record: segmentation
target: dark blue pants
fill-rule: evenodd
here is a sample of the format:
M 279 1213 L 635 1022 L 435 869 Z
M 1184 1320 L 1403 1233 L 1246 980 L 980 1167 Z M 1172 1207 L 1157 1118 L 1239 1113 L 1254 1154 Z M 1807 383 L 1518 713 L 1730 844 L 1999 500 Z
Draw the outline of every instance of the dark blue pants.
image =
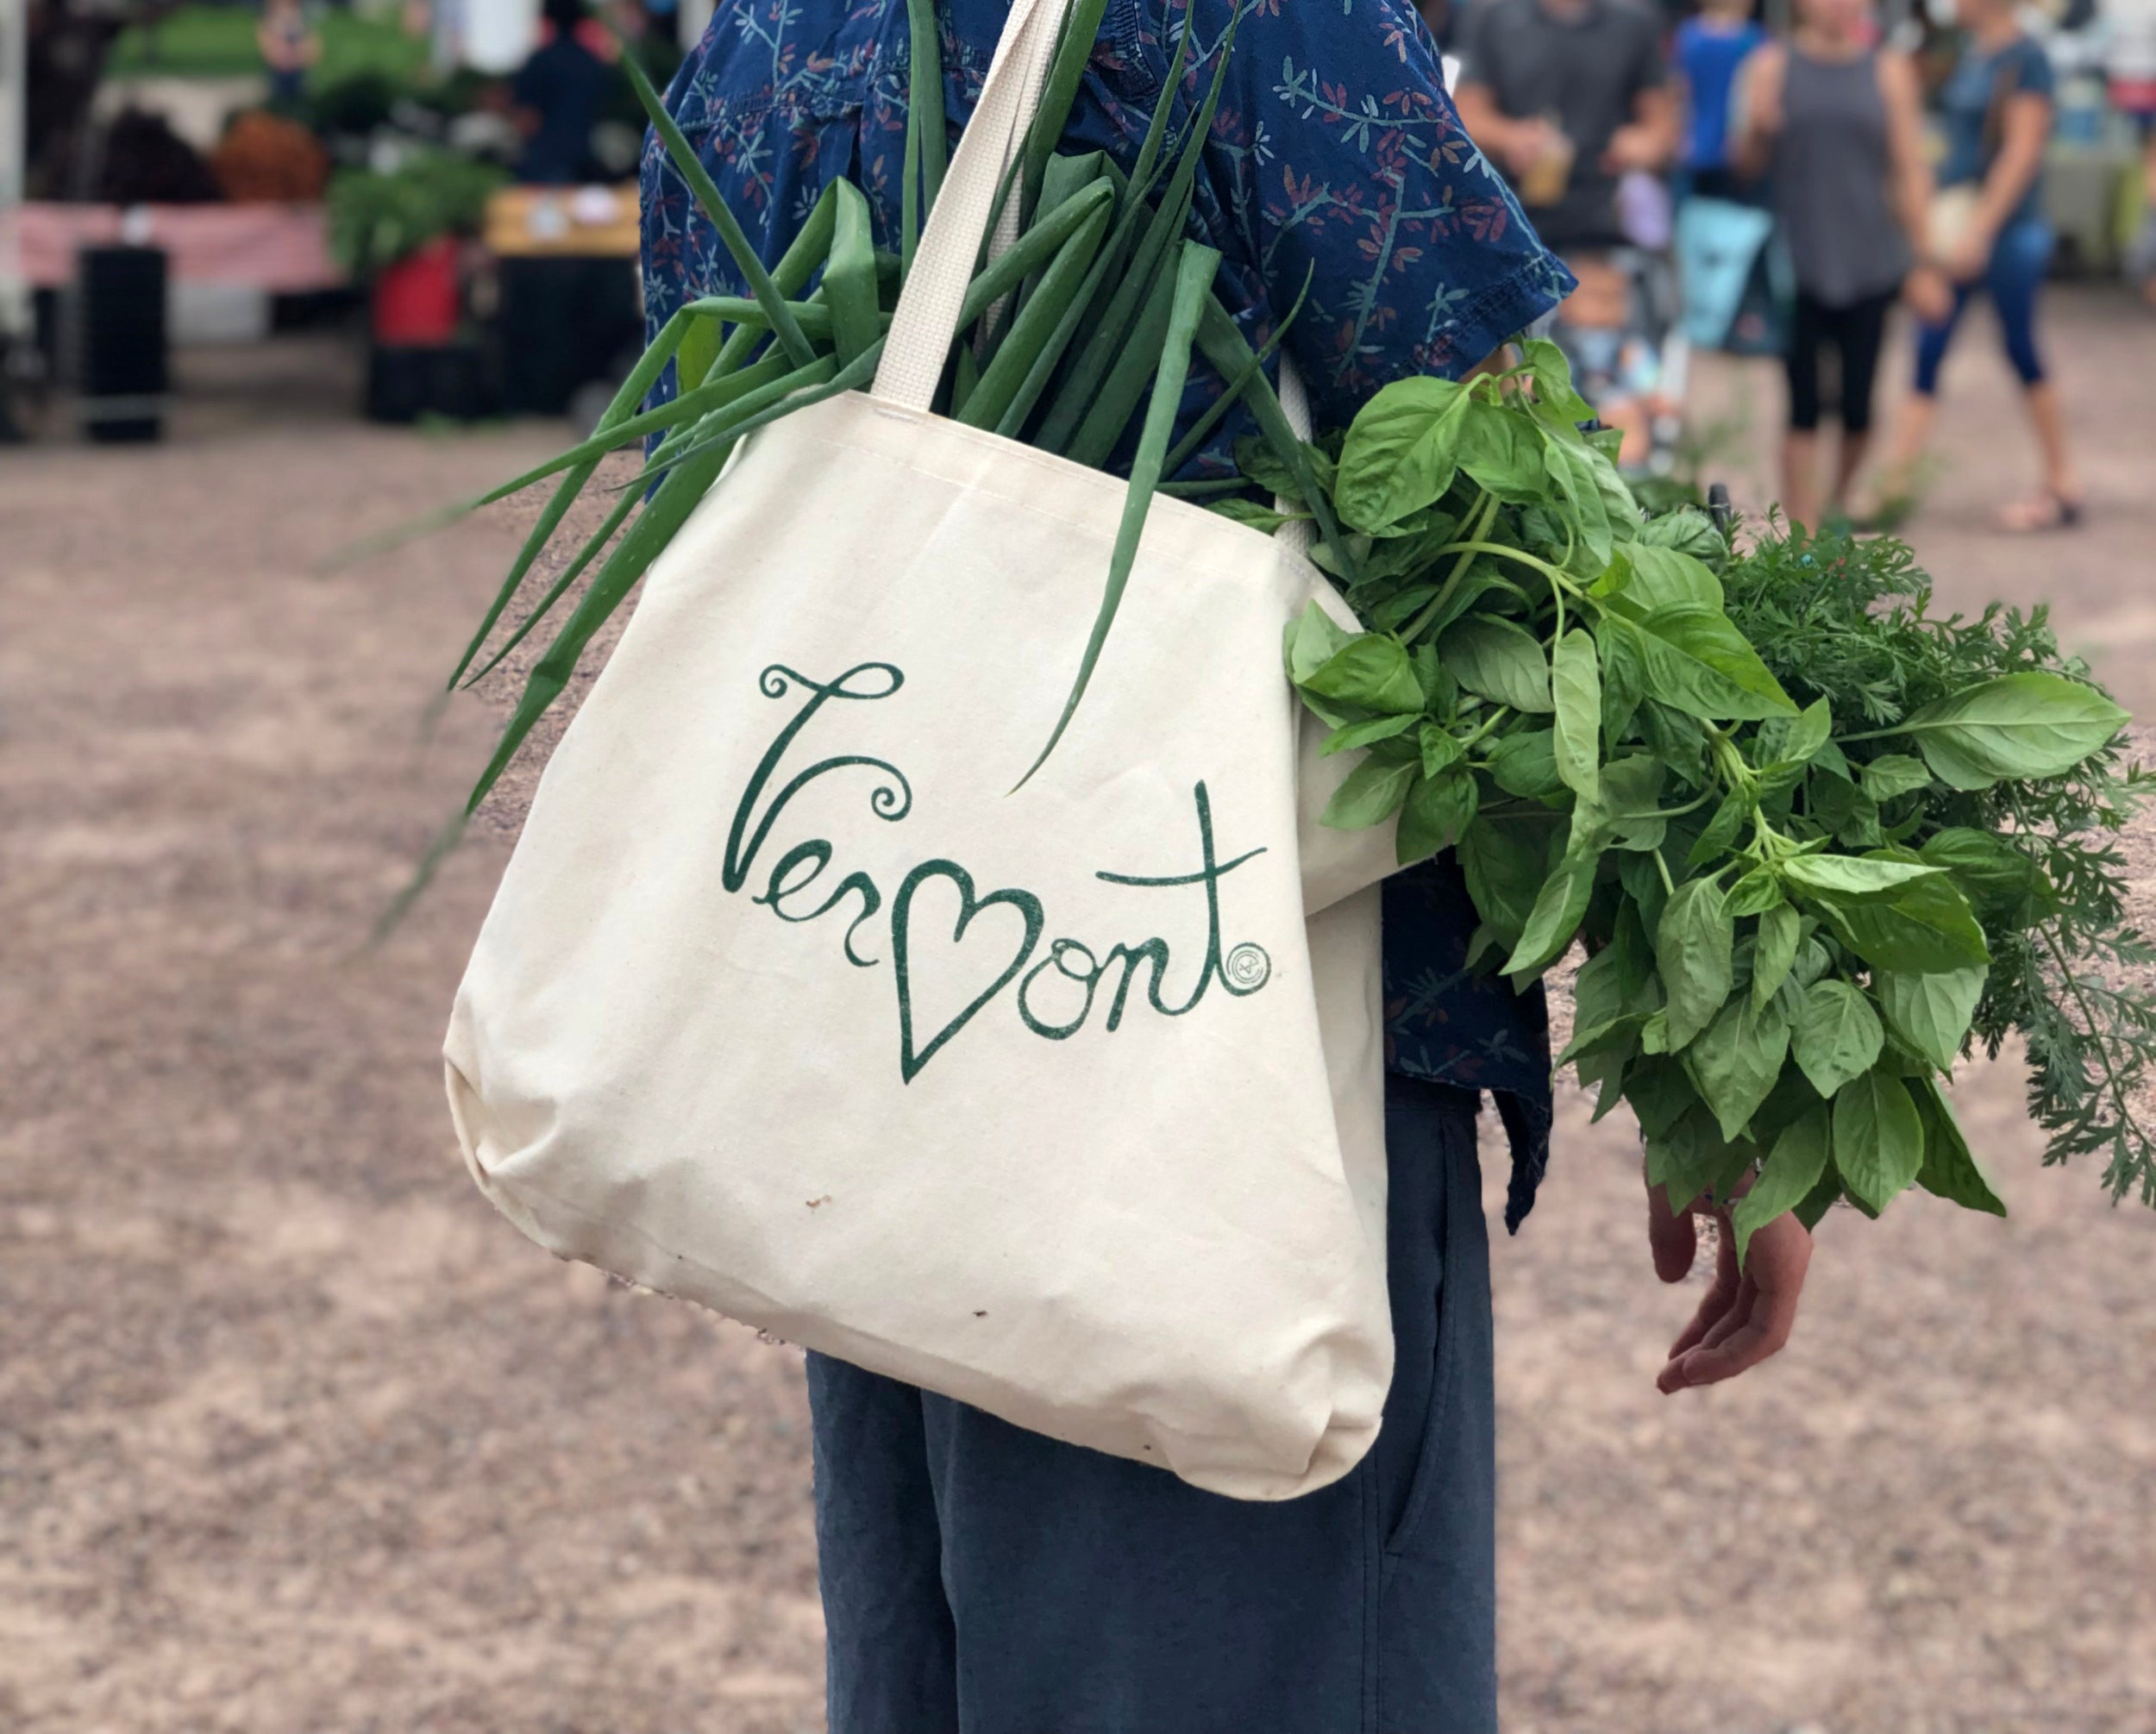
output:
M 1334 1486 L 1285 1504 L 1243 1503 L 1196 1490 L 1158 1469 L 1049 1440 L 961 1405 L 814 1354 L 808 1358 L 830 1734 L 1483 1734 L 1495 1728 L 1493 1382 L 1488 1246 L 1481 1205 L 1472 1093 L 1396 1078 L 1388 1080 L 1388 1258 L 1397 1365 L 1379 1439 L 1363 1463 Z
M 2009 223 L 1995 242 L 1981 285 L 1991 296 L 2000 323 L 2002 343 L 2009 360 L 2025 387 L 2038 385 L 2046 376 L 2036 343 L 2035 320 L 2038 300 L 2056 241 L 2046 220 L 2030 216 Z M 1960 319 L 1979 284 L 1957 285 L 1950 312 L 1941 324 L 1920 323 L 1917 339 L 1915 390 L 1922 396 L 1937 394 L 1940 368 Z

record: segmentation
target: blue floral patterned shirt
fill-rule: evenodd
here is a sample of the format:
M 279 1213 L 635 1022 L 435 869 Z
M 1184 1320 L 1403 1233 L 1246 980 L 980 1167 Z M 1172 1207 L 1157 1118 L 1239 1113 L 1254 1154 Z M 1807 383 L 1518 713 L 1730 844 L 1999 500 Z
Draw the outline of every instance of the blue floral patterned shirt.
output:
M 1572 280 L 1537 239 L 1504 182 L 1469 140 L 1443 88 L 1432 41 L 1408 0 L 1112 0 L 1062 148 L 1105 151 L 1128 168 L 1165 85 L 1180 34 L 1194 33 L 1172 123 L 1187 126 L 1209 85 L 1236 3 L 1244 13 L 1194 196 L 1193 228 L 1225 255 L 1216 289 L 1255 347 L 1309 284 L 1306 304 L 1283 341 L 1306 381 L 1319 427 L 1342 427 L 1381 385 L 1414 373 L 1461 374 L 1556 304 Z M 868 193 L 879 243 L 895 251 L 911 53 L 904 0 L 721 0 L 705 37 L 671 83 L 667 104 L 762 257 L 775 260 L 833 178 L 849 177 Z M 1511 1221 L 1524 1213 L 1543 1168 L 1550 1116 L 1548 1046 L 1539 992 L 1520 997 L 1463 965 L 1474 913 L 1449 860 L 1400 876 L 1386 888 L 1388 1061 L 1397 1074 L 1495 1092 L 1515 1147 Z M 729 256 L 654 138 L 643 157 L 643 254 L 648 315 L 655 331 L 686 298 L 743 291 Z M 954 135 L 971 112 L 1007 11 L 1006 0 L 937 0 L 949 116 Z M 1234 442 L 1255 425 L 1239 407 L 1188 466 L 1188 479 L 1232 473 Z M 1216 400 L 1222 383 L 1194 357 L 1184 425 Z M 672 395 L 671 369 L 654 397 Z

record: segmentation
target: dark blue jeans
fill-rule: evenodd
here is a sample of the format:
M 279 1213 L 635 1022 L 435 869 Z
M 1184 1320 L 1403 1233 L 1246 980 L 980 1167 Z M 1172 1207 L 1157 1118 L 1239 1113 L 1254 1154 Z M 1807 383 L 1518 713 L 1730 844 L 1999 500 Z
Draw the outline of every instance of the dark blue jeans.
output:
M 962 1405 L 815 1355 L 809 1357 L 821 1583 L 827 1627 L 830 1734 L 1486 1734 L 1495 1728 L 1493 1380 L 1487 1236 L 1481 1205 L 1472 1092 L 1393 1077 L 1387 1086 L 1389 1279 L 1397 1362 L 1379 1439 L 1363 1463 L 1335 1485 L 1285 1504 L 1242 1503 L 1197 1490 L 1159 1470 L 1032 1435 Z
M 1948 316 L 1940 324 L 1920 323 L 1917 338 L 1915 387 L 1919 395 L 1936 396 L 1940 368 L 1962 316 L 1979 285 L 1990 293 L 1999 321 L 2005 354 L 2025 387 L 2038 385 L 2046 376 L 2036 343 L 2035 322 L 2038 300 L 2056 241 L 2050 225 L 2042 217 L 2025 217 L 2010 223 L 1996 241 L 1984 273 L 1979 282 L 1958 285 Z

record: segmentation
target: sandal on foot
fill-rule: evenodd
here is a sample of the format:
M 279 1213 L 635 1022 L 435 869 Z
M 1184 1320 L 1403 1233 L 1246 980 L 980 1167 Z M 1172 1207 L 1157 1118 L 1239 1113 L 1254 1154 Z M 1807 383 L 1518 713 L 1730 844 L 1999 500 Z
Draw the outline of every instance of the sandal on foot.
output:
M 2015 534 L 2034 534 L 2078 528 L 2083 520 L 2083 504 L 2051 490 L 2006 508 L 2000 515 L 2001 527 Z

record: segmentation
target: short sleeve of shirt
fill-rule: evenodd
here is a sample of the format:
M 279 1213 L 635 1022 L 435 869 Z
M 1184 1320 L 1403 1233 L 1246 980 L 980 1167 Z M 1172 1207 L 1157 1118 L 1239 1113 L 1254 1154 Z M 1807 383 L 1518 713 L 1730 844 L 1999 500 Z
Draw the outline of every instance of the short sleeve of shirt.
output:
M 1458 83 L 1494 83 L 1495 73 L 1492 65 L 1493 18 L 1496 7 L 1487 1 L 1469 9 L 1460 28 L 1456 48 L 1459 62 Z
M 1413 373 L 1462 374 L 1563 298 L 1571 279 L 1535 235 L 1504 181 L 1470 140 L 1445 89 L 1434 43 L 1407 0 L 1363 0 L 1351 10 L 1308 0 L 1259 0 L 1245 10 L 1212 146 L 1213 178 L 1225 185 L 1231 219 L 1242 231 L 1228 256 L 1252 261 L 1263 278 L 1263 301 L 1277 316 L 1308 291 L 1287 345 L 1307 384 L 1319 424 L 1342 426 L 1379 386 Z M 1230 0 L 1194 0 L 1187 16 L 1209 44 L 1224 35 Z
M 2056 76 L 2050 58 L 2041 45 L 2028 38 L 2022 38 L 2011 51 L 2015 60 L 2012 88 L 2015 93 L 2038 96 L 2048 99 L 2055 94 Z
M 1616 14 L 1626 20 L 1632 33 L 1629 52 L 1627 103 L 1640 95 L 1664 87 L 1668 78 L 1656 25 L 1648 15 L 1619 5 Z

